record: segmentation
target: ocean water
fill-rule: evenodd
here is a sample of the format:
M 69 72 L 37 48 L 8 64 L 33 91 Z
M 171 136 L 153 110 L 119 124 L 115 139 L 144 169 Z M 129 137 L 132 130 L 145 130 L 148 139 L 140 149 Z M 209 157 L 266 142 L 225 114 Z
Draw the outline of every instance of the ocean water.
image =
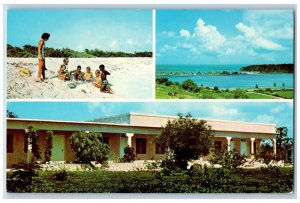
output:
M 191 79 L 199 85 L 211 87 L 217 86 L 220 88 L 255 88 L 256 84 L 261 88 L 274 88 L 273 84 L 276 83 L 276 87 L 278 88 L 282 87 L 283 82 L 286 88 L 293 88 L 293 74 L 281 73 L 272 73 L 256 74 L 250 73 L 252 74 L 230 75 L 211 75 L 201 76 L 203 75 L 195 76 L 157 76 L 157 78 L 164 77 L 168 78 L 170 81 L 174 82 L 176 81 L 181 83 L 187 79 Z M 232 72 L 236 71 L 240 72 L 240 68 L 246 65 L 157 65 L 156 72 L 200 72 L 204 73 L 211 72 L 220 72 L 225 71 Z

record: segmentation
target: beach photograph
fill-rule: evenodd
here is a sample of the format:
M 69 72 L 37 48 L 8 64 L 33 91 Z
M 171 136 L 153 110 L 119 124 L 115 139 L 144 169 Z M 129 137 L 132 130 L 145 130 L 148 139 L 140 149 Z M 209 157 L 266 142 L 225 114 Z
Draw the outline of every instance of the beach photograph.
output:
M 262 9 L 256 10 L 252 9 L 216 10 L 167 10 L 157 9 L 156 15 L 156 99 L 294 99 L 294 9 L 266 10 Z M 173 21 L 175 17 L 179 20 Z
M 7 18 L 6 81 L 7 99 L 121 99 L 151 99 L 153 93 L 152 86 L 154 79 L 153 71 L 154 67 L 152 55 L 152 10 L 124 9 L 7 9 Z
M 57 198 L 58 193 L 102 193 L 106 194 L 117 193 L 164 193 L 197 194 L 236 193 L 247 193 L 257 198 L 258 193 L 292 196 L 295 188 L 294 163 L 294 135 L 293 102 L 200 102 L 72 102 L 12 102 L 7 102 L 6 126 L 6 191 L 12 196 L 28 193 L 42 197 L 43 193 Z

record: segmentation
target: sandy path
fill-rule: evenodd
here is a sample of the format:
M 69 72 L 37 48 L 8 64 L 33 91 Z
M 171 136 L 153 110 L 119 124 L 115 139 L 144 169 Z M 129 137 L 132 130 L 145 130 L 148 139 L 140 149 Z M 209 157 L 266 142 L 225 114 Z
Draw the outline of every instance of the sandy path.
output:
M 100 64 L 104 64 L 107 70 L 112 74 L 108 76 L 108 80 L 115 94 L 102 93 L 90 83 L 77 82 L 76 88 L 72 89 L 68 87 L 69 81 L 62 81 L 57 78 L 56 73 L 62 63 L 63 59 L 61 58 L 46 58 L 46 68 L 48 69 L 46 72 L 47 83 L 40 83 L 34 82 L 37 78 L 38 61 L 34 58 L 7 58 L 7 98 L 10 99 L 148 99 L 152 98 L 152 83 L 153 79 L 152 68 L 152 58 L 70 58 L 68 67 L 69 71 L 74 69 L 80 64 L 85 73 L 86 66 L 90 66 L 93 74 Z M 29 68 L 32 76 L 28 77 L 21 76 L 19 73 L 19 67 Z

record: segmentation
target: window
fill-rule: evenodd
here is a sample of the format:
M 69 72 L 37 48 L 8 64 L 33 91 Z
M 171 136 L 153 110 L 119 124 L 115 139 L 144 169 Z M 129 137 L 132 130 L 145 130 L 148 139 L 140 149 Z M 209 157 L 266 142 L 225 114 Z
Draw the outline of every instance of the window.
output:
M 14 143 L 14 135 L 12 134 L 7 134 L 7 153 L 13 153 Z
M 158 154 L 165 154 L 165 149 L 157 143 L 155 143 L 155 153 Z
M 215 150 L 221 150 L 222 148 L 222 142 L 220 141 L 215 141 L 214 144 Z
M 146 154 L 146 139 L 144 138 L 136 138 L 136 153 L 139 154 Z
M 108 146 L 109 144 L 109 138 L 107 137 L 103 137 L 103 143 L 107 144 Z

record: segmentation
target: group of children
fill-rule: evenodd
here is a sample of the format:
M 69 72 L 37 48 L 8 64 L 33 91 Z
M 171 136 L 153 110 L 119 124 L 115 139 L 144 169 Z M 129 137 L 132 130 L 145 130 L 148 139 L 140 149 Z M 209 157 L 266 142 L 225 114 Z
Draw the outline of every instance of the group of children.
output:
M 63 63 L 58 71 L 58 79 L 66 81 L 70 80 L 81 81 L 92 82 L 95 87 L 99 88 L 101 92 L 112 93 L 113 93 L 109 86 L 108 85 L 107 75 L 111 75 L 110 74 L 109 72 L 105 70 L 105 66 L 102 63 L 99 67 L 99 68 L 100 69 L 95 71 L 95 77 L 94 77 L 90 67 L 87 67 L 85 73 L 81 71 L 81 67 L 82 66 L 78 65 L 76 70 L 68 71 L 68 62 L 69 62 L 68 58 L 63 59 Z

